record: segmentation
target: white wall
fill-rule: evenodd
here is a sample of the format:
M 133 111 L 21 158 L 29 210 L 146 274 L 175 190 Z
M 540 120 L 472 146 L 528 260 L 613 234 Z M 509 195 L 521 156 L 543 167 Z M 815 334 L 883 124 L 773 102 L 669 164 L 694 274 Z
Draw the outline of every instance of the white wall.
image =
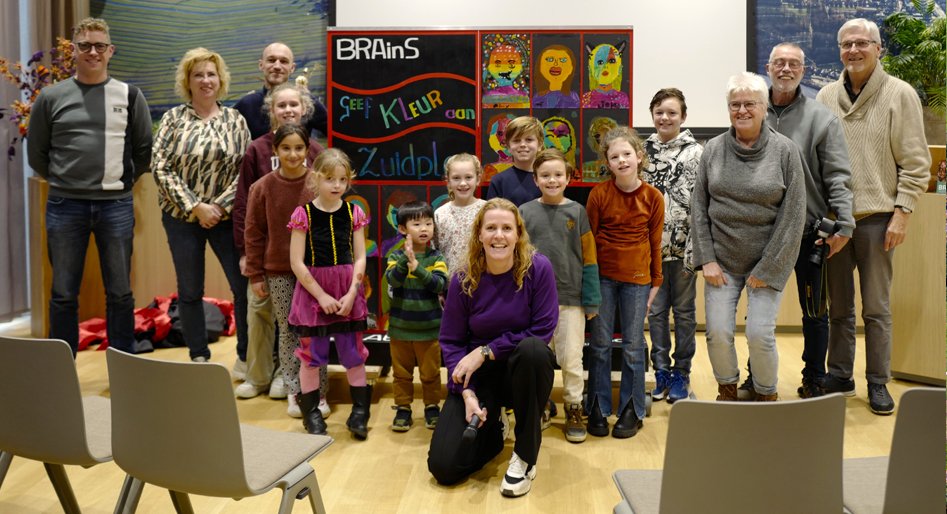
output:
M 483 28 L 511 26 L 529 28 L 581 27 L 592 28 L 634 26 L 633 126 L 652 127 L 647 107 L 654 92 L 663 87 L 677 86 L 684 92 L 688 105 L 688 118 L 684 127 L 727 127 L 729 123 L 725 102 L 726 81 L 729 76 L 746 69 L 746 0 L 598 0 L 586 2 L 581 0 L 547 0 L 543 2 L 517 0 L 440 0 L 336 0 L 336 20 L 338 28 L 428 28 L 451 27 Z

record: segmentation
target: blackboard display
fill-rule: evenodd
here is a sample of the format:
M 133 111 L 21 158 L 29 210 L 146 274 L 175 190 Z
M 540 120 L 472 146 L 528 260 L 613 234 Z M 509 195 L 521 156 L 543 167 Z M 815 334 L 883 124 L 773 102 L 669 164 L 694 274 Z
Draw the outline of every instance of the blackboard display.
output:
M 454 153 L 475 151 L 477 135 L 477 64 L 475 59 L 477 44 L 476 33 L 365 33 L 329 32 L 330 49 L 328 91 L 331 106 L 330 146 L 343 149 L 352 159 L 359 180 L 440 180 L 442 162 Z

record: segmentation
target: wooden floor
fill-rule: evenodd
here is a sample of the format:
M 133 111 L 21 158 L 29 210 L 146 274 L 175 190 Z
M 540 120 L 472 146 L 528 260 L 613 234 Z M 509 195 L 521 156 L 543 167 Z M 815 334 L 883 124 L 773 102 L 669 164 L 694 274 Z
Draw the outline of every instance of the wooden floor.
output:
M 338 513 L 412 513 L 436 512 L 471 513 L 518 512 L 609 512 L 620 499 L 610 474 L 617 469 L 662 467 L 670 405 L 657 401 L 638 436 L 624 440 L 591 437 L 579 445 L 564 440 L 562 412 L 545 434 L 538 462 L 538 475 L 528 496 L 512 500 L 501 496 L 498 488 L 512 451 L 512 442 L 490 465 L 457 486 L 439 487 L 427 472 L 426 459 L 431 432 L 423 427 L 421 400 L 415 400 L 415 427 L 407 433 L 394 433 L 388 428 L 393 416 L 390 376 L 377 379 L 368 441 L 355 441 L 343 427 L 350 408 L 344 373 L 332 373 L 330 399 L 334 411 L 327 421 L 335 443 L 313 462 L 328 511 Z M 895 416 L 881 417 L 869 413 L 865 395 L 863 338 L 859 336 L 856 370 L 856 397 L 847 401 L 845 457 L 879 456 L 888 454 Z M 62 511 L 41 464 L 15 457 L 5 481 L 0 488 L 0 513 L 41 513 Z M 79 503 L 85 513 L 112 513 L 124 475 L 112 462 L 90 468 L 67 467 Z M 278 430 L 303 431 L 300 421 L 285 416 L 286 403 L 263 397 L 237 401 L 241 422 Z M 782 399 L 795 399 L 800 376 L 802 337 L 797 334 L 779 334 L 780 361 L 779 394 Z M 241 500 L 191 497 L 196 513 L 241 513 L 276 512 L 280 496 L 276 490 L 260 497 Z M 84 351 L 78 356 L 77 365 L 84 394 L 109 396 L 104 352 Z M 716 393 L 703 335 L 699 333 L 691 386 L 699 399 L 712 399 Z M 142 514 L 174 512 L 167 492 L 153 486 L 146 486 L 138 509 Z M 213 361 L 231 367 L 235 354 L 233 338 L 212 345 Z M 151 354 L 155 359 L 186 360 L 186 349 L 170 349 Z M 896 401 L 912 384 L 895 380 L 888 387 Z M 197 427 L 181 427 L 181 437 L 214 437 Z M 310 512 L 306 502 L 297 502 L 294 513 Z M 737 341 L 741 362 L 746 358 L 745 341 Z M 554 396 L 562 406 L 559 374 Z M 416 399 L 420 391 L 416 380 Z

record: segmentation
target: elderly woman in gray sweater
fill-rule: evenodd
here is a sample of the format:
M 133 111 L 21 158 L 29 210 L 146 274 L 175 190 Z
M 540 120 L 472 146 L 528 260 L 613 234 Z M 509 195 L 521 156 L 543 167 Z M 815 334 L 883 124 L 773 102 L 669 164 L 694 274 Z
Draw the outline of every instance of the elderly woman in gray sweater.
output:
M 777 398 L 778 355 L 775 340 L 775 322 L 783 289 L 794 266 L 805 221 L 805 190 L 800 151 L 793 142 L 765 125 L 768 91 L 765 81 L 756 74 L 744 72 L 729 78 L 727 97 L 731 128 L 708 142 L 701 157 L 691 207 L 695 267 L 702 269 L 705 282 L 706 333 L 709 356 L 718 385 L 718 401 L 736 401 L 740 370 L 734 345 L 735 313 L 742 290 L 747 289 L 748 303 L 746 333 L 757 400 L 774 402 Z

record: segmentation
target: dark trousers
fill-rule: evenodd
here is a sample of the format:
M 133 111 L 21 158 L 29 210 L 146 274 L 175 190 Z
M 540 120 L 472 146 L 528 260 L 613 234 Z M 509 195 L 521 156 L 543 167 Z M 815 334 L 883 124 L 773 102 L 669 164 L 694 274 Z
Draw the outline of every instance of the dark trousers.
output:
M 802 327 L 804 338 L 804 347 L 802 357 L 804 364 L 803 374 L 820 381 L 824 376 L 829 334 L 828 313 L 818 316 L 811 316 L 807 313 L 806 304 L 806 277 L 819 269 L 808 261 L 817 236 L 814 234 L 802 239 L 800 251 L 794 268 L 800 305 L 802 310 Z M 824 259 L 823 266 L 827 265 Z
M 205 259 L 206 247 L 208 243 L 220 262 L 233 295 L 237 342 L 237 353 L 240 360 L 246 360 L 247 344 L 247 279 L 239 273 L 239 256 L 234 246 L 232 220 L 223 220 L 210 229 L 204 229 L 196 222 L 186 222 L 174 218 L 164 211 L 162 217 L 177 278 L 179 310 L 184 336 L 191 358 L 202 356 L 210 359 L 203 306 Z
M 49 306 L 49 337 L 68 342 L 75 356 L 78 348 L 78 300 L 90 235 L 94 235 L 106 297 L 106 329 L 110 346 L 126 352 L 133 352 L 134 334 L 134 299 L 130 284 L 131 259 L 134 233 L 134 210 L 132 197 L 114 200 L 91 200 L 73 199 L 50 195 L 47 202 L 46 218 L 47 252 L 53 273 Z
M 479 430 L 476 439 L 467 445 L 462 442 L 462 434 L 467 425 L 464 401 L 459 394 L 448 394 L 432 438 L 428 458 L 428 469 L 439 483 L 446 485 L 458 482 L 480 469 L 502 451 L 504 444 L 500 414 L 503 406 L 511 407 L 516 415 L 514 452 L 529 464 L 535 465 L 542 439 L 541 416 L 553 384 L 555 356 L 544 341 L 536 338 L 527 338 L 521 342 L 507 360 L 485 362 L 475 374 L 477 396 L 487 411 L 487 420 Z

